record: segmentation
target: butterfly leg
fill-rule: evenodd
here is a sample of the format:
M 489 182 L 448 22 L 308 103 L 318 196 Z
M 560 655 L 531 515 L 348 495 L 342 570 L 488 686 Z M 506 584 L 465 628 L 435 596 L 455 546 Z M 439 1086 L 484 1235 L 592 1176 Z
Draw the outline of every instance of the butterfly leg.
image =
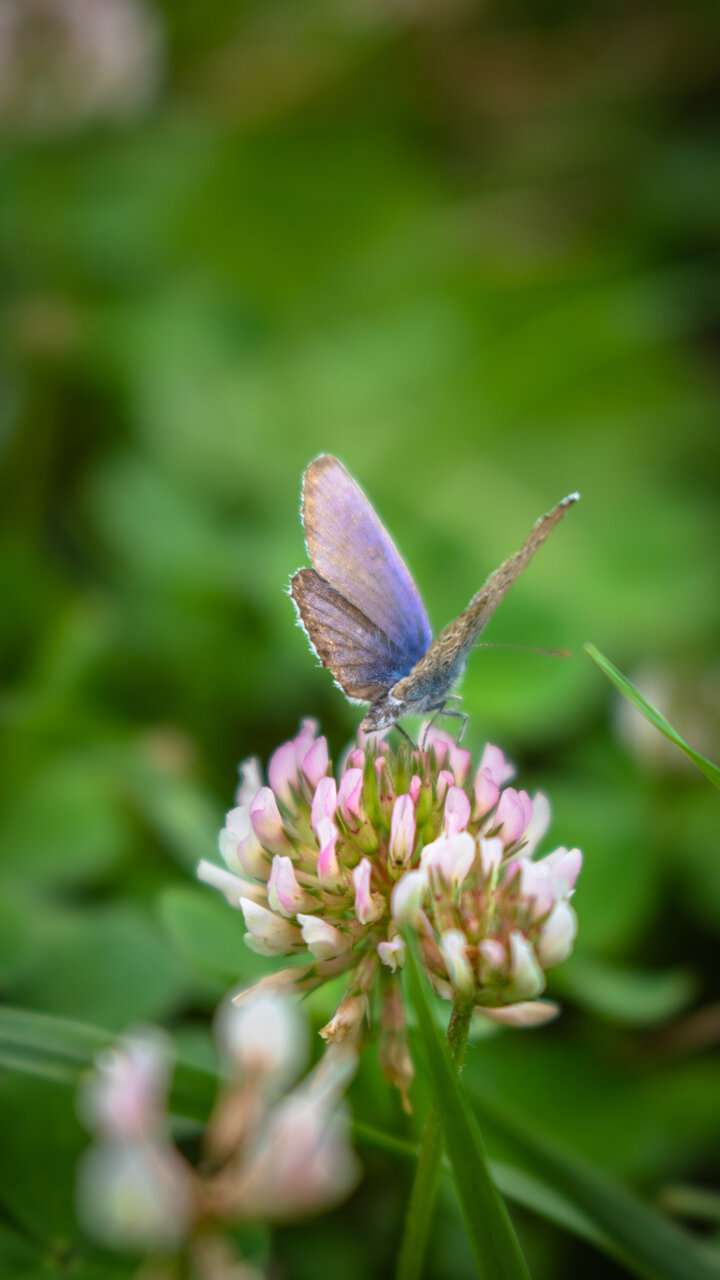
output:
M 456 745 L 459 746 L 464 736 L 469 720 L 469 714 L 454 710 L 445 710 L 445 717 L 461 719 L 463 723 L 460 727 L 456 741 Z
M 423 733 L 422 745 L 422 749 L 426 750 L 427 735 L 434 724 L 440 717 L 461 719 L 463 723 L 458 733 L 456 745 L 460 745 L 465 733 L 469 719 L 469 715 L 460 711 L 447 708 L 447 701 L 451 698 L 459 700 L 460 695 L 450 695 L 443 702 L 432 708 L 428 708 L 434 712 Z
M 456 697 L 459 695 L 449 695 L 443 701 L 427 709 L 433 713 L 424 730 L 421 745 L 421 749 L 425 752 L 427 744 L 427 738 L 430 730 L 443 713 L 449 697 Z
M 419 749 L 405 729 L 401 726 L 399 722 L 396 722 L 394 726 L 397 730 L 408 742 L 413 750 Z

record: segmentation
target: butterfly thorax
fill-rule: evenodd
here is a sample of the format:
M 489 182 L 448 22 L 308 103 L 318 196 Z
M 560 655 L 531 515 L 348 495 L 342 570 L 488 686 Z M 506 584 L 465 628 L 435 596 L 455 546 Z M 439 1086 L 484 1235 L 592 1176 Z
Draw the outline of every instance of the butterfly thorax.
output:
M 469 650 L 459 642 L 456 619 L 438 637 L 408 675 L 392 687 L 372 704 L 363 722 L 364 730 L 371 731 L 388 727 L 408 716 L 424 714 L 442 705 L 463 673 Z

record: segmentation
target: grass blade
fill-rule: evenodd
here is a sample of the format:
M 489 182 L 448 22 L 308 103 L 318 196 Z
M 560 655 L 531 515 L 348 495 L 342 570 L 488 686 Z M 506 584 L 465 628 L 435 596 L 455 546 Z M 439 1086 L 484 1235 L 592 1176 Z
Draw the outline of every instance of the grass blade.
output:
M 445 1043 L 436 1026 L 415 955 L 413 939 L 408 936 L 407 980 L 411 998 L 416 1013 L 434 1099 L 437 1109 L 464 1219 L 474 1254 L 478 1275 L 485 1280 L 529 1280 L 529 1274 L 507 1212 L 490 1174 L 484 1147 L 475 1116 L 462 1088 Z
M 474 1091 L 473 1102 L 489 1135 L 498 1141 L 508 1156 L 548 1189 L 558 1191 L 604 1238 L 613 1254 L 634 1274 L 652 1280 L 720 1280 L 720 1264 L 698 1241 L 603 1173 L 576 1156 L 519 1124 L 499 1105 Z
M 664 716 L 650 704 L 628 679 L 591 643 L 586 643 L 584 647 L 586 653 L 624 697 L 631 702 L 654 727 L 682 750 L 697 767 L 713 784 L 716 788 L 720 789 L 720 768 L 687 744 Z

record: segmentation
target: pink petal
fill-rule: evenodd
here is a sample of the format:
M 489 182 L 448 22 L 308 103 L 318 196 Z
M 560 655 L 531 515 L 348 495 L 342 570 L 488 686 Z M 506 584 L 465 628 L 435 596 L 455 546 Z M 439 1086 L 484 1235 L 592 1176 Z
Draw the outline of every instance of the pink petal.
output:
M 371 891 L 371 882 L 372 864 L 368 858 L 363 858 L 353 871 L 352 875 L 355 892 L 355 912 L 361 924 L 366 925 L 373 922 L 382 913 L 383 905 L 374 900 Z
M 317 865 L 318 878 L 322 887 L 329 889 L 337 888 L 342 881 L 343 877 L 336 853 L 336 847 L 339 836 L 338 829 L 330 819 L 322 819 L 318 825 L 317 836 L 320 847 Z
M 302 771 L 312 787 L 316 786 L 322 777 L 326 775 L 329 763 L 329 757 L 326 737 L 318 737 L 302 760 Z
M 285 853 L 289 851 L 290 845 L 284 832 L 282 820 L 274 793 L 269 787 L 262 787 L 250 805 L 250 818 L 255 835 L 262 845 L 272 853 Z
M 421 909 L 428 887 L 428 878 L 425 870 L 419 868 L 405 873 L 393 888 L 391 898 L 391 912 L 393 917 L 399 925 L 414 924 Z
M 312 803 L 311 814 L 311 827 L 317 836 L 318 823 L 323 819 L 330 820 L 334 819 L 338 801 L 335 779 L 331 776 L 325 776 L 320 779 L 316 787 Z
M 470 802 L 465 792 L 460 787 L 454 786 L 448 790 L 445 802 L 444 813 L 444 824 L 446 836 L 450 837 L 466 830 L 471 814 Z
M 449 770 L 445 769 L 441 769 L 437 775 L 436 790 L 438 804 L 442 804 L 446 796 L 449 789 L 455 785 L 455 781 L 454 774 Z
M 462 832 L 450 838 L 441 837 L 424 847 L 421 857 L 421 868 L 427 871 L 430 876 L 436 893 L 446 888 L 455 889 L 465 880 L 475 860 L 476 846 L 473 838 L 468 832 Z
M 270 758 L 268 765 L 268 778 L 270 786 L 277 797 L 285 804 L 290 804 L 292 800 L 292 791 L 297 790 L 299 783 L 297 758 L 296 754 L 295 743 L 290 741 L 277 748 Z
M 322 918 L 318 916 L 299 913 L 296 918 L 302 929 L 302 937 L 307 947 L 318 960 L 327 960 L 347 952 L 352 944 L 348 935 L 331 925 Z
M 458 786 L 462 786 L 467 778 L 469 772 L 471 761 L 471 755 L 470 751 L 460 747 L 452 739 L 449 749 L 449 761 L 450 767 L 454 775 L 454 779 Z
M 523 854 L 530 857 L 544 836 L 550 824 L 551 812 L 548 798 L 541 792 L 537 792 L 532 799 L 532 816 L 524 831 L 524 839 Z
M 341 778 L 338 793 L 338 807 L 344 819 L 351 825 L 364 821 L 365 814 L 362 804 L 363 770 L 359 768 L 353 768 L 345 771 Z
M 240 781 L 236 793 L 237 805 L 247 809 L 262 785 L 262 778 L 260 772 L 259 761 L 254 756 L 241 763 L 239 767 Z
M 477 772 L 474 783 L 475 807 L 475 816 L 479 818 L 483 817 L 496 807 L 500 794 L 498 785 L 493 779 L 488 768 Z
M 497 1023 L 519 1028 L 530 1028 L 542 1025 L 554 1019 L 560 1012 L 559 1006 L 552 1001 L 539 999 L 531 1002 L 521 1002 L 498 1008 L 491 1008 L 483 1007 L 479 1011 L 483 1016 Z
M 516 790 L 508 787 L 501 793 L 496 812 L 491 823 L 493 830 L 499 826 L 499 834 L 506 846 L 516 843 L 521 836 L 525 828 L 525 808 Z
M 408 863 L 412 855 L 415 838 L 416 821 L 414 804 L 410 794 L 397 796 L 393 805 L 389 849 L 390 860 L 395 868 Z
M 267 886 L 268 902 L 271 909 L 287 917 L 293 917 L 298 911 L 311 905 L 312 901 L 298 884 L 291 859 L 286 856 L 274 855 L 271 873 Z
M 485 748 L 479 766 L 479 771 L 487 770 L 490 776 L 498 787 L 502 787 L 504 783 L 514 776 L 515 768 L 506 758 L 500 748 L 492 744 L 488 743 Z

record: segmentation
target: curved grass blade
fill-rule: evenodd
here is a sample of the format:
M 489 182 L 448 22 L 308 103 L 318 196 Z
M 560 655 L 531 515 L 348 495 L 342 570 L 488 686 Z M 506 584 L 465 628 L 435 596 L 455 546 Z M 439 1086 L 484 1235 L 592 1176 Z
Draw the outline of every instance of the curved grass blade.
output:
M 545 1185 L 530 1172 L 491 1158 L 489 1165 L 494 1183 L 504 1197 L 603 1251 L 616 1256 L 607 1238 L 591 1221 L 556 1190 Z M 368 1146 L 409 1162 L 417 1161 L 419 1152 L 418 1145 L 406 1139 L 399 1138 L 363 1121 L 354 1120 L 352 1124 L 353 1136 L 358 1146 Z M 446 1155 L 442 1163 L 442 1172 L 449 1176 L 452 1171 Z
M 592 660 L 626 699 L 630 701 L 655 728 L 681 749 L 696 766 L 713 784 L 716 788 L 720 789 L 720 768 L 701 754 L 690 747 L 661 713 L 649 703 L 628 679 L 591 643 L 585 643 L 584 650 Z
M 19 1073 L 44 1078 L 72 1087 L 76 1086 L 83 1072 L 91 1067 L 96 1054 L 119 1039 L 117 1033 L 80 1022 L 9 1006 L 0 1006 L 0 1067 Z M 180 1055 L 176 1055 L 171 1098 L 171 1111 L 176 1117 L 193 1121 L 206 1120 L 211 1107 L 217 1083 L 217 1074 L 209 1068 L 199 1066 Z
M 529 1274 L 505 1206 L 491 1176 L 484 1147 L 475 1116 L 462 1088 L 447 1048 L 436 1026 L 415 954 L 414 941 L 408 934 L 406 940 L 408 951 L 406 970 L 409 991 L 416 1013 L 434 1099 L 442 1128 L 463 1216 L 474 1254 L 478 1275 L 485 1280 L 529 1280 Z
M 605 1174 L 575 1155 L 517 1123 L 504 1109 L 474 1089 L 473 1104 L 490 1136 L 499 1140 L 506 1157 L 512 1159 L 548 1189 L 557 1191 L 579 1211 L 608 1242 L 610 1252 L 635 1274 L 648 1280 L 720 1280 L 720 1263 L 692 1236 L 666 1219 Z

